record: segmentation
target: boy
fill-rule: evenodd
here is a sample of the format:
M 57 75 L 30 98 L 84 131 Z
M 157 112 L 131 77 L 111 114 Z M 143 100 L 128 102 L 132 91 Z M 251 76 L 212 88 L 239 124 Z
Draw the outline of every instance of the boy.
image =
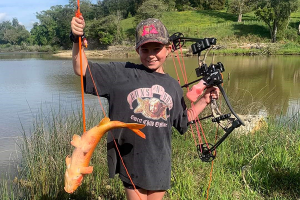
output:
M 83 63 L 83 75 L 85 78 L 85 92 L 95 94 L 95 89 L 91 79 L 93 77 L 100 96 L 106 97 L 109 102 L 109 116 L 112 120 L 116 120 L 124 122 L 135 122 L 147 124 L 143 131 L 146 136 L 146 140 L 137 137 L 133 134 L 128 133 L 127 129 L 114 129 L 112 132 L 120 150 L 124 162 L 137 189 L 139 196 L 135 192 L 126 174 L 124 167 L 120 164 L 120 160 L 114 144 L 112 136 L 108 133 L 107 140 L 107 154 L 109 170 L 109 177 L 113 178 L 117 173 L 123 182 L 127 199 L 131 200 L 140 199 L 140 196 L 144 200 L 156 200 L 163 199 L 166 190 L 170 188 L 171 170 L 171 141 L 172 127 L 175 127 L 182 135 L 187 129 L 187 124 L 189 120 L 194 120 L 210 101 L 211 97 L 218 98 L 218 89 L 214 88 L 207 88 L 203 95 L 192 109 L 187 110 L 183 98 L 183 92 L 177 81 L 164 72 L 163 65 L 169 53 L 171 53 L 171 44 L 169 40 L 168 32 L 164 25 L 157 19 L 150 18 L 141 22 L 137 25 L 136 32 L 136 50 L 139 55 L 142 64 L 112 62 L 108 64 L 101 64 L 88 62 L 82 47 Z M 86 25 L 82 16 L 78 18 L 74 16 L 71 22 L 72 35 L 75 39 L 83 35 L 83 30 Z M 80 75 L 79 47 L 77 41 L 73 39 L 73 67 L 75 74 Z M 88 65 L 91 71 L 91 75 L 87 69 Z

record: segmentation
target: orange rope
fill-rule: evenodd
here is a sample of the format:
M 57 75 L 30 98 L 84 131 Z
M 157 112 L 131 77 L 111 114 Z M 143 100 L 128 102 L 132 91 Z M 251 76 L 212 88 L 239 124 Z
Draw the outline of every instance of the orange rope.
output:
M 82 60 L 82 44 L 81 37 L 79 37 L 79 49 L 80 65 L 80 70 L 81 84 L 81 88 L 82 104 L 82 109 L 83 125 L 83 132 L 87 131 L 86 130 L 86 123 L 85 118 L 86 120 L 85 113 L 84 96 L 84 86 L 83 77 Z M 80 4 L 79 0 L 77 0 L 78 9 L 77 10 L 76 17 L 78 17 L 82 15 L 80 12 Z
M 102 104 L 98 91 L 94 80 L 90 69 L 89 64 L 87 66 L 92 80 L 96 93 L 96 94 L 98 98 L 99 103 L 101 107 L 104 117 L 106 117 L 106 113 Z
M 211 168 L 210 173 L 210 177 L 208 186 L 207 191 L 207 196 L 206 200 L 208 200 L 209 196 L 209 192 L 212 181 L 213 170 L 214 160 L 212 160 Z M 215 142 L 217 141 L 217 136 L 218 138 L 217 132 L 218 134 L 219 124 L 216 129 Z M 214 156 L 216 156 L 216 149 L 214 152 Z
M 84 84 L 83 77 L 82 58 L 82 44 L 81 37 L 79 37 L 79 49 L 80 65 L 81 81 L 81 85 L 82 103 L 83 123 L 83 130 L 85 133 L 86 129 L 85 111 L 84 98 Z M 140 196 L 132 179 L 124 162 L 117 144 L 113 135 L 112 132 L 110 132 L 111 134 L 116 147 L 116 149 L 118 153 L 121 160 L 122 164 L 125 169 L 127 175 L 130 181 L 134 188 L 134 190 L 139 198 L 141 200 L 142 200 L 141 196 Z M 101 107 L 103 113 L 106 118 L 106 113 L 102 104 L 101 101 L 96 85 L 91 72 L 89 65 L 87 65 L 92 81 Z M 76 13 L 76 17 L 78 17 L 82 15 L 80 12 L 80 0 L 77 0 L 77 2 L 78 8 Z
M 200 144 L 202 144 L 202 138 L 200 134 L 199 127 L 197 126 L 200 126 L 201 132 L 208 149 L 209 149 L 209 146 L 206 138 L 204 132 L 203 128 L 198 116 L 196 118 L 196 124 L 195 122 L 198 138 L 199 145 Z M 181 66 L 181 64 L 178 52 L 176 52 L 177 56 L 176 56 L 180 67 L 183 78 L 185 84 L 188 84 L 186 69 L 183 57 L 182 49 L 180 44 L 179 44 L 180 46 L 181 56 L 183 64 Z M 213 168 L 214 161 L 212 161 L 210 173 L 210 177 L 207 189 L 207 200 L 209 197 L 209 192 L 211 185 L 212 182 Z M 177 71 L 177 67 L 176 67 L 173 55 L 172 56 L 176 73 L 178 81 L 180 84 L 179 77 Z M 192 125 L 190 125 L 191 131 L 196 146 L 197 144 L 196 139 L 194 134 Z M 191 104 L 191 107 L 195 106 L 194 105 L 193 101 Z M 201 145 L 200 147 L 200 151 L 202 152 Z M 187 91 L 189 91 L 189 87 L 187 87 Z M 217 137 L 217 132 L 216 134 L 216 139 Z M 216 156 L 216 151 L 214 153 Z M 218 130 L 217 131 L 218 133 Z
M 123 166 L 130 181 L 134 189 L 134 190 L 138 196 L 140 200 L 142 200 L 142 199 L 139 194 L 139 192 L 138 192 L 134 183 L 129 173 L 124 161 L 122 157 L 119 149 L 115 139 L 114 136 L 110 130 L 110 133 L 113 139 L 116 149 L 118 153 Z M 101 106 L 103 114 L 104 114 L 105 117 L 106 115 L 106 113 L 103 106 L 98 92 L 97 87 L 96 85 L 90 69 L 90 67 L 91 66 L 87 65 L 92 81 L 98 98 L 100 106 Z
M 211 165 L 210 176 L 209 184 L 207 188 L 207 195 L 206 200 L 208 200 L 209 196 L 209 192 L 212 181 L 213 168 L 214 160 L 213 160 Z
M 206 200 L 208 200 L 209 196 L 209 192 L 212 181 L 212 177 L 213 169 L 214 159 L 212 162 L 210 173 L 210 177 L 209 184 L 207 190 L 207 196 Z M 215 142 L 216 142 L 218 138 L 218 134 L 219 124 L 216 129 Z M 214 154 L 215 157 L 217 153 L 217 152 L 215 149 Z M 221 111 L 221 104 L 220 102 L 219 110 Z M 221 72 L 221 74 L 223 80 L 223 75 Z M 221 98 L 220 101 L 221 103 Z

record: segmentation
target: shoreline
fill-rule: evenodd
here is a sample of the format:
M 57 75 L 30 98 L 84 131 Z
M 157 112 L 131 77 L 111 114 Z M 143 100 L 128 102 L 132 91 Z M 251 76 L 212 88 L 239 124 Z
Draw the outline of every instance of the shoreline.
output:
M 285 47 L 279 44 L 267 43 L 233 43 L 231 44 L 222 44 L 214 46 L 213 49 L 214 55 L 220 55 L 227 56 L 225 55 L 242 56 L 250 56 L 261 55 L 265 56 L 278 55 L 300 55 L 300 49 L 293 47 Z M 93 50 L 85 49 L 85 54 L 90 58 L 135 58 L 139 56 L 135 50 L 134 46 L 110 46 L 105 50 Z M 54 56 L 64 58 L 72 58 L 72 50 L 62 50 L 52 54 Z M 184 57 L 191 57 L 195 56 L 190 48 L 184 47 L 182 50 Z
M 138 55 L 136 51 L 135 52 L 134 47 L 129 47 L 115 46 L 111 46 L 106 50 L 93 50 L 85 49 L 84 51 L 87 57 L 92 58 L 131 58 L 138 57 Z M 53 54 L 53 56 L 59 57 L 62 58 L 72 58 L 72 50 L 61 50 Z
M 278 55 L 300 55 L 300 51 L 298 47 L 293 47 L 295 46 L 289 47 L 283 46 L 279 44 L 263 43 L 240 43 L 242 44 L 235 43 L 229 44 L 231 45 L 225 44 L 217 45 L 212 49 L 215 55 L 220 55 L 227 56 L 225 55 L 240 56 L 252 56 L 261 55 L 265 56 Z M 85 49 L 85 53 L 88 58 L 97 59 L 97 58 L 101 59 L 110 58 L 136 58 L 139 56 L 135 50 L 134 46 L 120 46 L 109 46 L 108 49 L 100 50 L 95 49 L 91 50 L 87 48 Z M 18 51 L 3 51 L 3 49 L 0 49 L 0 54 L 13 53 L 33 54 L 38 53 L 50 54 L 55 57 L 60 58 L 72 58 L 72 50 L 63 50 L 43 52 L 35 51 L 28 51 L 24 50 Z M 184 57 L 191 57 L 195 56 L 190 49 L 185 46 L 182 50 Z

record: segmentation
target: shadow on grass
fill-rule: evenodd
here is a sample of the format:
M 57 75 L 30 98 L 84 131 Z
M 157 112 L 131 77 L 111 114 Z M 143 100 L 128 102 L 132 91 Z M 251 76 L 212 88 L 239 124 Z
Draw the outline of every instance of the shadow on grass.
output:
M 260 25 L 254 24 L 250 25 L 240 24 L 234 24 L 233 26 L 235 33 L 236 36 L 246 36 L 250 34 L 253 35 L 257 35 L 259 37 L 266 39 L 270 39 L 270 33 L 268 28 Z
M 236 22 L 238 18 L 238 16 L 237 15 L 223 12 L 210 10 L 201 10 L 203 11 L 198 11 L 196 12 L 202 15 L 206 15 L 210 17 L 220 18 L 225 20 L 228 21 Z
M 299 25 L 299 22 L 291 22 L 290 21 L 289 26 L 293 28 L 298 29 Z
M 286 167 L 282 167 L 280 163 L 271 164 L 263 161 L 256 165 L 251 168 L 252 175 L 256 180 L 250 182 L 250 187 L 253 188 L 266 197 L 280 197 L 288 199 L 300 199 L 300 175 L 299 170 L 296 170 L 296 168 Z

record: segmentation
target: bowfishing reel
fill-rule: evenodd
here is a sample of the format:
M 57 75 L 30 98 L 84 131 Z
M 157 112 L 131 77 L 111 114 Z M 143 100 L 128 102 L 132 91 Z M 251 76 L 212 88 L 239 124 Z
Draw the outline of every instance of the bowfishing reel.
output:
M 197 152 L 200 159 L 204 162 L 210 162 L 214 160 L 216 156 L 216 152 L 215 150 L 211 151 L 210 149 L 213 145 L 209 143 L 207 144 L 198 144 L 197 147 Z
M 225 69 L 222 63 L 220 62 L 216 63 L 218 64 L 212 64 L 208 67 L 207 68 L 207 64 L 204 63 L 200 66 L 195 69 L 197 77 L 198 77 L 202 76 L 204 81 L 206 82 L 207 86 L 215 86 L 219 84 L 223 83 L 223 78 L 221 73 L 225 71 Z

